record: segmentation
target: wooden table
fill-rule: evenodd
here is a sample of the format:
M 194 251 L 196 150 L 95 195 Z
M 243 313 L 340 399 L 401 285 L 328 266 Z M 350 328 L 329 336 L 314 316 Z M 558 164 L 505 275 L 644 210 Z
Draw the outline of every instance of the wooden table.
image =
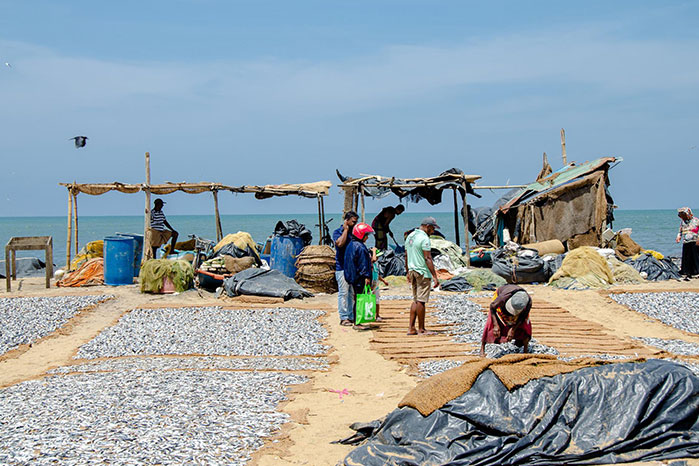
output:
M 35 237 L 12 237 L 6 245 L 5 251 L 6 286 L 7 292 L 11 291 L 11 280 L 16 280 L 16 251 L 21 250 L 45 250 L 46 280 L 46 288 L 50 288 L 50 280 L 53 275 L 53 257 L 52 236 L 37 236 Z M 10 254 L 11 256 L 11 264 L 10 261 Z

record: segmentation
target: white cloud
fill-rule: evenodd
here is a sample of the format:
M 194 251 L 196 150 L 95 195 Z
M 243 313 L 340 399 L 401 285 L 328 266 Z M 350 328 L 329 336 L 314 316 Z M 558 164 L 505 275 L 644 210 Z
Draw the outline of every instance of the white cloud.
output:
M 314 62 L 285 61 L 281 59 L 246 62 L 217 61 L 213 62 L 131 63 L 61 56 L 46 48 L 14 44 L 16 58 L 12 71 L 14 79 L 6 74 L 3 79 L 7 93 L 3 98 L 5 104 L 19 112 L 55 109 L 115 106 L 128 99 L 158 99 L 196 103 L 200 111 L 225 107 L 244 114 L 261 114 L 273 117 L 338 114 L 409 101 L 433 93 L 477 85 L 500 86 L 511 84 L 551 84 L 569 86 L 589 86 L 599 92 L 629 93 L 696 89 L 699 76 L 699 43 L 695 40 L 619 40 L 605 30 L 590 28 L 566 32 L 552 31 L 526 35 L 510 34 L 491 39 L 443 47 L 389 46 L 363 57 Z

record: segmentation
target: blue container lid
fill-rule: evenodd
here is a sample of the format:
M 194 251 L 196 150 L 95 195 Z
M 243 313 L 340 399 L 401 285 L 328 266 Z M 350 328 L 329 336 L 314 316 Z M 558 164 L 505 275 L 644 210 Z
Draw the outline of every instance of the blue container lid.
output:
M 104 236 L 104 241 L 132 241 L 135 239 L 131 237 L 121 236 L 106 236 L 105 238 Z

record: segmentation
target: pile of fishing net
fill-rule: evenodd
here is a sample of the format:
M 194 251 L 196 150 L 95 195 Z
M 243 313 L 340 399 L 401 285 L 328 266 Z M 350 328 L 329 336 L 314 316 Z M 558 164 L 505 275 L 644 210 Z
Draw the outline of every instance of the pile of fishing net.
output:
M 338 290 L 335 275 L 335 269 L 336 263 L 335 256 L 335 252 L 331 247 L 324 245 L 313 245 L 305 247 L 297 257 L 296 263 L 297 271 L 295 276 L 296 282 L 304 288 L 313 292 L 322 293 L 333 293 Z
M 77 287 L 99 285 L 104 285 L 104 259 L 100 257 L 90 259 L 83 263 L 78 269 L 63 276 L 64 277 L 55 284 L 59 287 Z
M 591 247 L 580 247 L 567 253 L 558 269 L 549 280 L 550 285 L 558 288 L 571 289 L 605 288 L 615 283 L 628 284 L 636 284 L 643 283 L 644 279 L 634 267 L 617 259 L 613 250 L 608 250 Z
M 194 270 L 189 262 L 182 260 L 155 259 L 144 262 L 141 266 L 139 277 L 141 292 L 156 293 L 162 292 L 165 284 L 165 280 L 168 279 L 172 282 L 175 291 L 180 292 L 186 291 L 193 286 L 194 276 Z
M 549 285 L 559 288 L 572 289 L 605 288 L 614 283 L 614 277 L 605 259 L 599 254 L 595 248 L 589 247 L 581 247 L 568 252 L 563 260 L 561 266 L 551 277 L 549 281 Z
M 70 270 L 76 270 L 91 259 L 103 257 L 103 248 L 104 244 L 103 240 L 98 240 L 87 243 L 78 253 L 70 263 Z

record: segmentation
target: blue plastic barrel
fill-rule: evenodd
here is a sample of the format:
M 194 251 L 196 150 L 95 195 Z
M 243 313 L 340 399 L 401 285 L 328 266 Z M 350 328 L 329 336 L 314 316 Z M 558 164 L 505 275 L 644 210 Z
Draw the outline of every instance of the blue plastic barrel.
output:
M 295 263 L 304 246 L 302 239 L 297 237 L 279 236 L 272 237 L 270 256 L 270 268 L 277 270 L 289 277 L 294 278 L 297 269 Z
M 122 285 L 133 284 L 134 260 L 134 238 L 121 236 L 109 236 L 104 238 L 104 279 L 106 284 L 115 286 Z
M 133 277 L 138 277 L 140 272 L 140 268 L 142 259 L 143 245 L 144 239 L 143 235 L 126 233 L 116 233 L 116 236 L 129 237 L 134 240 L 134 266 Z

